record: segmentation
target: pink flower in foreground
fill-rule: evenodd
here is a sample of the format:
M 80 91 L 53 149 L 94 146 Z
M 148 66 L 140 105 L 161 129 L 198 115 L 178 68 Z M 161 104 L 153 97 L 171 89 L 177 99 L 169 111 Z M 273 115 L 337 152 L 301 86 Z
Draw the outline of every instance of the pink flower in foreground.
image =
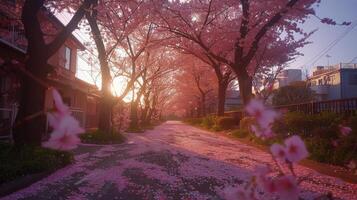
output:
M 270 138 L 274 136 L 274 135 L 270 127 L 268 128 L 259 128 L 256 126 L 252 125 L 251 127 L 251 131 L 254 132 L 255 135 L 260 138 Z
M 352 130 L 351 128 L 346 126 L 340 125 L 339 124 L 339 129 L 341 134 L 344 136 L 346 136 L 350 134 Z
M 55 109 L 55 113 L 56 113 L 62 116 L 67 115 L 71 114 L 70 113 L 68 106 L 64 104 L 59 92 L 55 89 L 52 89 L 52 94 L 54 102 Z
M 299 198 L 299 192 L 297 182 L 294 176 L 282 176 L 280 177 L 279 177 L 275 180 L 275 184 L 277 192 L 281 199 L 298 200 Z
M 308 156 L 308 152 L 304 143 L 302 139 L 298 136 L 295 135 L 291 137 L 286 139 L 284 142 L 285 143 L 285 147 L 286 159 L 290 161 L 291 162 L 298 162 Z
M 279 144 L 273 144 L 270 148 L 270 150 L 273 156 L 279 160 L 284 161 L 285 161 L 286 157 L 286 154 L 284 146 L 283 146 Z
M 78 143 L 80 143 L 80 139 L 78 138 L 78 134 L 85 132 L 79 125 L 78 121 L 70 115 L 69 109 L 63 102 L 61 97 L 57 91 L 54 89 L 52 93 L 55 104 L 55 112 L 47 114 L 49 124 L 53 129 L 49 141 L 43 143 L 43 146 L 48 148 L 60 150 L 70 150 L 76 148 Z
M 247 113 L 255 118 L 259 126 L 264 129 L 268 128 L 274 120 L 278 117 L 278 113 L 265 107 L 265 106 L 261 100 L 254 99 L 249 102 L 250 103 L 246 106 L 245 110 L 246 108 Z
M 49 148 L 57 150 L 70 150 L 75 149 L 80 141 L 79 137 L 78 136 L 74 134 L 57 132 L 52 132 L 49 141 L 43 143 L 43 147 Z

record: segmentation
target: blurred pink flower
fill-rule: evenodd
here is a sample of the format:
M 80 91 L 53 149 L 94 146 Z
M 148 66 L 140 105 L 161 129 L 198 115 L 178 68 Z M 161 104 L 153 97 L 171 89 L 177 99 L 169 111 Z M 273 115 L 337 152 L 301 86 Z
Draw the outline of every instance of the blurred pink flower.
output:
M 308 152 L 304 143 L 302 139 L 298 136 L 295 135 L 291 137 L 286 139 L 284 142 L 285 143 L 285 147 L 286 159 L 290 161 L 295 163 L 300 161 L 308 156 Z
M 53 132 L 51 134 L 49 141 L 43 143 L 43 146 L 48 148 L 60 150 L 70 150 L 76 148 L 78 143 L 80 143 L 80 139 L 78 138 L 78 134 L 85 132 L 80 126 L 78 121 L 73 117 L 70 114 L 69 108 L 64 104 L 60 95 L 57 90 L 53 89 L 52 93 L 55 104 L 55 111 L 47 114 L 48 120 L 49 125 L 53 128 Z
M 64 104 L 60 94 L 56 89 L 52 89 L 52 94 L 54 102 L 55 109 L 55 113 L 56 113 L 62 116 L 65 115 L 69 115 L 70 113 L 68 106 Z
M 280 177 L 279 177 L 275 180 L 275 184 L 277 192 L 279 195 L 281 199 L 298 200 L 299 198 L 299 192 L 297 182 L 294 176 L 282 176 Z
M 250 103 L 246 106 L 245 110 L 246 108 L 247 113 L 255 118 L 259 126 L 263 129 L 269 128 L 269 127 L 274 120 L 278 117 L 278 113 L 265 107 L 265 106 L 261 100 L 254 99 L 249 102 Z
M 270 138 L 274 136 L 274 135 L 270 127 L 266 128 L 260 128 L 256 126 L 252 125 L 251 127 L 251 131 L 254 132 L 255 135 L 260 138 Z
M 344 136 L 346 136 L 350 134 L 352 130 L 351 128 L 346 126 L 340 125 L 339 124 L 339 129 L 341 134 Z
M 275 158 L 279 160 L 284 161 L 286 160 L 286 154 L 284 146 L 283 146 L 279 144 L 273 144 L 270 148 L 270 150 L 272 154 Z
M 46 142 L 44 142 L 42 146 L 44 147 L 53 149 L 58 150 L 70 150 L 75 149 L 80 141 L 79 137 L 77 135 L 64 132 L 52 132 L 51 135 L 50 139 Z

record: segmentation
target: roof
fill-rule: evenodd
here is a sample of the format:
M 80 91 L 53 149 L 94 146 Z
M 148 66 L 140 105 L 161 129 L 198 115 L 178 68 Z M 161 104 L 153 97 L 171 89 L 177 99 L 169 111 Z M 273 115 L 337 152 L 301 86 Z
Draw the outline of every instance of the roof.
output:
M 54 15 L 45 8 L 44 7 L 44 11 L 52 21 L 53 22 L 57 24 L 59 26 L 63 28 L 67 27 Z M 81 41 L 73 35 L 73 32 L 71 35 L 71 39 L 73 39 L 73 40 L 80 48 L 80 50 L 85 50 L 85 47 Z

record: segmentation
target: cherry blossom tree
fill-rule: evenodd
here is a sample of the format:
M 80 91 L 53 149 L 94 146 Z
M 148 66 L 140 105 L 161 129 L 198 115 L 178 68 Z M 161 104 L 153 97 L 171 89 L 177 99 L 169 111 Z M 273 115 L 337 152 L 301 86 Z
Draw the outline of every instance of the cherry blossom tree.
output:
M 205 116 L 211 103 L 215 103 L 216 99 L 217 99 L 215 91 L 217 91 L 217 86 L 218 86 L 214 71 L 204 63 L 192 56 L 182 56 L 182 59 L 186 61 L 183 62 L 179 72 L 176 76 L 176 86 L 177 94 L 176 98 L 184 104 L 178 104 L 178 108 L 181 106 L 185 107 L 186 110 L 191 111 L 195 110 L 198 116 Z
M 117 101 L 112 95 L 111 86 L 113 80 L 109 63 L 111 56 L 116 55 L 118 46 L 123 44 L 123 41 L 129 41 L 129 35 L 135 28 L 139 26 L 142 21 L 140 16 L 144 16 L 146 12 L 142 12 L 146 10 L 141 1 L 119 2 L 116 1 L 104 2 L 95 1 L 94 4 L 96 8 L 91 12 L 86 13 L 86 17 L 88 21 L 98 54 L 98 59 L 100 64 L 102 85 L 102 96 L 100 106 L 99 121 L 98 128 L 104 132 L 111 132 L 111 119 L 113 107 Z M 136 66 L 133 65 L 134 72 L 127 86 L 127 88 L 119 98 L 120 102 L 127 94 L 137 78 L 135 71 Z M 129 48 L 131 52 L 131 45 L 128 45 L 125 49 Z M 138 55 L 133 55 L 133 59 L 136 59 Z M 139 50 L 141 55 L 143 50 Z
M 225 64 L 231 68 L 237 76 L 241 95 L 245 104 L 248 102 L 252 95 L 252 84 L 253 78 L 258 68 L 289 61 L 297 55 L 298 48 L 306 44 L 306 40 L 311 33 L 306 33 L 298 27 L 298 22 L 303 22 L 309 14 L 314 14 L 313 6 L 319 0 L 298 0 L 282 1 L 278 0 L 258 1 L 246 0 L 234 1 L 228 0 L 220 1 L 214 0 L 200 1 L 196 0 L 186 1 L 166 1 L 162 0 L 157 2 L 157 12 L 160 19 L 160 23 L 162 28 L 167 30 L 184 40 L 188 40 L 204 50 L 204 53 L 217 61 Z M 268 52 L 275 57 L 269 56 L 263 52 Z M 261 64 L 267 62 L 271 63 L 269 65 Z

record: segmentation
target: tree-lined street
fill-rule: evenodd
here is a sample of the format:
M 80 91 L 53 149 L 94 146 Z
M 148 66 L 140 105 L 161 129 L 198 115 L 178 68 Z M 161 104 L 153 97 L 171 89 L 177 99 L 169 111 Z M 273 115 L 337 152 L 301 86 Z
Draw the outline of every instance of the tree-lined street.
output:
M 254 173 L 255 166 L 273 162 L 270 155 L 258 149 L 234 140 L 175 121 L 170 121 L 142 134 L 128 134 L 128 140 L 125 144 L 104 146 L 96 145 L 81 145 L 75 152 L 75 163 L 60 170 L 25 189 L 3 198 L 2 200 L 25 199 L 34 199 L 38 200 L 45 199 L 224 199 L 223 187 L 244 185 Z M 330 199 L 325 196 L 331 191 L 334 199 L 356 199 L 357 193 L 357 185 L 345 182 L 339 179 L 320 174 L 306 167 L 296 166 L 296 172 L 306 177 L 301 186 L 301 199 L 312 199 L 324 195 L 323 199 Z M 259 199 L 267 199 L 274 198 L 260 192 Z

